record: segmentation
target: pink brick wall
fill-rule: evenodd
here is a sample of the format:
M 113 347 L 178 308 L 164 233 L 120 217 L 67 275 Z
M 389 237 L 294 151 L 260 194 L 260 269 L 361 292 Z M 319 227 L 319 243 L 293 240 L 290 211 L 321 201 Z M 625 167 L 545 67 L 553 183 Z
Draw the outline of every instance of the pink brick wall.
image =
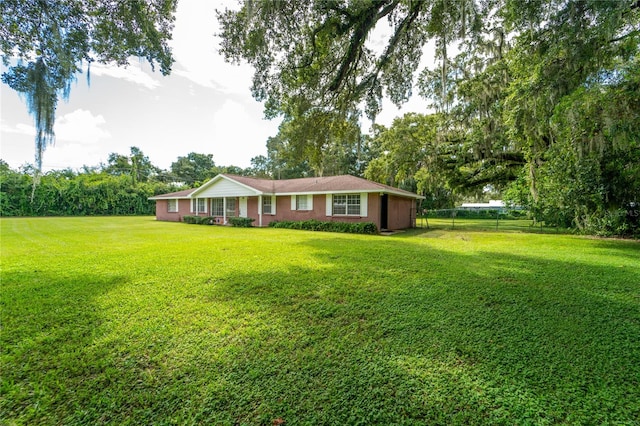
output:
M 326 195 L 322 194 L 313 196 L 313 210 L 305 211 L 291 210 L 291 196 L 277 196 L 276 201 L 276 215 L 263 214 L 262 221 L 262 226 L 268 226 L 273 220 L 302 221 L 312 219 L 323 221 L 358 222 L 373 222 L 380 230 L 381 220 L 381 196 L 376 193 L 369 193 L 368 198 L 367 217 L 343 216 L 326 216 Z M 387 225 L 388 229 L 404 229 L 414 226 L 413 220 L 415 200 L 406 198 L 389 195 Z M 156 219 L 164 221 L 181 221 L 183 216 L 192 214 L 190 210 L 190 200 L 179 200 L 178 212 L 168 212 L 167 200 L 156 200 Z M 253 226 L 259 226 L 258 205 L 258 197 L 247 197 L 247 216 L 254 219 Z M 239 198 L 236 202 L 236 214 L 239 214 Z
M 178 212 L 168 212 L 168 204 L 167 200 L 156 200 L 156 219 L 163 221 L 181 221 L 182 217 L 186 215 L 190 215 L 190 200 L 183 199 L 185 200 L 178 200 Z

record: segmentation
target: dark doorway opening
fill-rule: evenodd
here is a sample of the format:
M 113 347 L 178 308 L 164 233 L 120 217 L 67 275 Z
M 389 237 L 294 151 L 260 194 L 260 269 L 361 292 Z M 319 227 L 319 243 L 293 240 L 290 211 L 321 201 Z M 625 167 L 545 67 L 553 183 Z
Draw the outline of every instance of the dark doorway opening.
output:
M 381 197 L 381 215 L 380 220 L 381 218 L 380 225 L 381 229 L 387 229 L 388 227 L 388 194 L 383 194 Z

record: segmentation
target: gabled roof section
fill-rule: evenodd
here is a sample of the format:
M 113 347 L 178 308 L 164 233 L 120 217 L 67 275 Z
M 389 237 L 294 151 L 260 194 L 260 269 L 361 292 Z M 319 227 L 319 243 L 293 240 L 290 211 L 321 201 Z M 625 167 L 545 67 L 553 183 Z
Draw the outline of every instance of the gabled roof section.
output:
M 149 197 L 149 200 L 172 199 L 182 199 L 189 198 L 190 194 L 196 190 L 192 188 L 193 189 L 189 189 L 170 193 L 158 195 L 151 197 Z

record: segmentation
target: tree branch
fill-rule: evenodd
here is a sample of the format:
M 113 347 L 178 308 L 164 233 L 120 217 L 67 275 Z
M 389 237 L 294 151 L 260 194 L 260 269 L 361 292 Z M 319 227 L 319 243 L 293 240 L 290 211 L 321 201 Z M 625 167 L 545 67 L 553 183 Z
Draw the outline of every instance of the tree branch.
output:
M 332 91 L 336 91 L 342 86 L 343 82 L 357 57 L 366 39 L 366 37 L 377 22 L 379 20 L 390 13 L 398 4 L 400 0 L 396 0 L 379 10 L 379 5 L 374 5 L 359 15 L 355 29 L 350 41 L 349 47 L 335 78 L 327 90 Z M 353 23 L 349 23 L 350 28 Z
M 383 68 L 388 63 L 393 52 L 402 34 L 415 20 L 418 17 L 420 9 L 419 2 L 415 2 L 410 13 L 406 16 L 400 24 L 389 42 L 374 71 L 362 80 L 355 89 L 355 92 L 358 93 L 362 91 L 377 79 L 379 74 Z

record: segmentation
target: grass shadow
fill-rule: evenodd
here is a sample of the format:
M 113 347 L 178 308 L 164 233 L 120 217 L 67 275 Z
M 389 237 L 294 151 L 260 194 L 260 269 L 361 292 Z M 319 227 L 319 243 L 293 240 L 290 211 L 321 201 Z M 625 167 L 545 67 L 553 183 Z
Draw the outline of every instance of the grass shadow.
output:
M 108 275 L 50 273 L 46 271 L 34 270 L 29 272 L 2 272 L 2 296 L 0 300 L 3 331 L 0 340 L 2 365 L 0 417 L 6 420 L 20 418 L 25 424 L 45 422 L 56 423 L 60 421 L 54 413 L 61 409 L 68 412 L 78 411 L 87 406 L 97 391 L 104 388 L 104 384 L 91 381 L 109 367 L 108 349 L 95 344 L 105 332 L 105 318 L 94 300 L 126 283 L 127 278 L 118 274 Z
M 637 301 L 639 272 L 626 270 L 614 276 L 607 267 L 576 262 L 557 262 L 522 256 L 481 252 L 470 255 L 452 255 L 400 240 L 372 239 L 355 250 L 351 244 L 337 245 L 335 239 L 311 239 L 303 244 L 310 247 L 326 268 L 319 278 L 315 271 L 298 268 L 276 273 L 231 274 L 213 288 L 207 297 L 236 305 L 261 326 L 252 328 L 248 338 L 232 350 L 234 363 L 226 366 L 226 391 L 232 390 L 234 405 L 229 411 L 231 417 L 252 423 L 274 418 L 313 419 L 313 423 L 400 423 L 467 424 L 536 422 L 563 423 L 629 421 L 640 415 L 640 348 L 640 311 Z M 229 403 L 228 392 L 208 396 L 216 408 Z M 558 279 L 558 270 L 575 270 L 569 279 Z

